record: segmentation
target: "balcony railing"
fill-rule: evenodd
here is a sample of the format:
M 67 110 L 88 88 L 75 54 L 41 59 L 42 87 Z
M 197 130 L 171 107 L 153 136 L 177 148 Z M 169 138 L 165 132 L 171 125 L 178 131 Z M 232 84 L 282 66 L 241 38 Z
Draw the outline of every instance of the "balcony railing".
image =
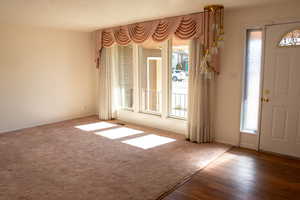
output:
M 150 90 L 142 89 L 141 98 L 141 111 L 146 113 L 159 114 L 161 113 L 161 101 L 162 103 L 161 95 L 161 91 L 154 90 Z M 184 118 L 184 120 L 187 116 L 187 94 L 183 93 L 171 93 L 171 102 L 170 100 L 171 105 L 170 116 L 173 117 Z M 122 98 L 121 103 L 121 107 L 124 109 L 132 109 L 133 107 L 133 89 L 131 88 L 121 88 L 121 94 Z
M 179 93 L 171 93 L 171 111 L 170 115 L 176 117 L 182 118 L 186 118 L 187 116 L 187 94 Z

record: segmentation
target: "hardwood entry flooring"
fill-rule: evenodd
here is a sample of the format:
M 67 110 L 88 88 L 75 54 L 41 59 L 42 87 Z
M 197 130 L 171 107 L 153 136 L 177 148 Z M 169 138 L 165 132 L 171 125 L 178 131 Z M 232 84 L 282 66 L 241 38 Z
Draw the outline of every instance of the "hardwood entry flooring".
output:
M 204 169 L 195 174 L 190 180 L 186 182 L 163 199 L 166 200 L 247 200 L 278 200 L 289 199 L 293 200 L 300 199 L 300 161 L 274 155 L 238 148 L 234 148 L 224 154 Z

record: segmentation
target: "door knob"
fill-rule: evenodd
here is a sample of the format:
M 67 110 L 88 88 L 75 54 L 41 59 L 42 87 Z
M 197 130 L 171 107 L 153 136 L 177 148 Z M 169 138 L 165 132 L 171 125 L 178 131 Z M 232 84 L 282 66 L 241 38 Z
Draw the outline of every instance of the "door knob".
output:
M 270 101 L 269 98 L 263 98 L 262 96 L 261 100 L 262 102 L 266 102 L 266 103 Z

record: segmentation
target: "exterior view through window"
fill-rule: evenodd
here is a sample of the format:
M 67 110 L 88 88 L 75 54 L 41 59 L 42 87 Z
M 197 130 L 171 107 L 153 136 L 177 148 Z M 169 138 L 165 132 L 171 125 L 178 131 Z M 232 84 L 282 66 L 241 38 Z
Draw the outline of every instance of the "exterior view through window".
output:
M 279 45 L 281 47 L 287 47 L 296 46 L 300 46 L 300 29 L 298 29 L 291 31 L 284 35 L 282 39 L 280 40 Z
M 256 133 L 258 126 L 259 107 L 260 103 L 259 97 L 260 91 L 260 82 L 261 66 L 262 44 L 262 30 L 247 30 L 246 53 L 245 71 L 244 80 L 244 88 L 242 106 L 241 127 L 241 131 L 244 132 Z
M 140 104 L 142 113 L 143 112 L 158 114 L 161 114 L 162 100 L 162 47 L 160 43 L 157 43 L 150 40 L 146 42 L 139 46 L 139 58 L 140 80 L 140 94 L 141 100 Z
M 131 45 L 127 45 L 129 46 L 117 46 L 117 48 L 118 76 L 121 101 L 120 104 L 122 109 L 132 109 L 133 105 L 133 49 Z
M 190 40 L 181 40 L 175 37 L 164 43 L 160 43 L 149 40 L 139 45 L 117 46 L 114 56 L 117 67 L 117 72 L 116 74 L 119 86 L 120 100 L 119 102 L 122 109 L 151 114 L 155 114 L 167 117 L 186 119 L 187 115 L 188 84 L 189 76 L 188 72 L 189 68 L 189 54 Z M 134 93 L 134 88 L 137 88 L 138 92 Z M 135 86 L 134 80 L 138 80 Z M 135 98 L 138 102 L 134 102 Z M 134 74 L 134 69 L 137 70 Z
M 188 67 L 189 59 L 189 40 L 180 40 L 174 37 L 172 40 L 170 73 L 171 71 L 170 92 L 170 111 L 169 115 L 174 117 L 185 118 L 187 117 L 187 103 L 188 81 L 188 73 L 189 65 Z

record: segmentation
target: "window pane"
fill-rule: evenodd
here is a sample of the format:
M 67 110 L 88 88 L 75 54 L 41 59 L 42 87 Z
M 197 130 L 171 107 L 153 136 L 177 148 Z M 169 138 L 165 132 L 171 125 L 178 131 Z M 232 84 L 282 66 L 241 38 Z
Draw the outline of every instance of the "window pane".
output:
M 170 103 L 171 107 L 170 112 L 170 116 L 173 116 L 183 118 L 187 118 L 187 100 L 188 84 L 188 80 L 189 46 L 189 40 L 181 40 L 174 38 L 172 40 L 172 54 L 170 70 L 171 72 L 171 79 L 170 84 L 171 82 Z
M 259 104 L 260 80 L 261 64 L 262 42 L 262 30 L 248 30 L 247 33 L 246 61 L 246 67 L 244 95 L 243 103 L 242 130 L 249 131 L 257 131 L 258 120 Z
M 118 61 L 119 85 L 121 100 L 120 104 L 122 109 L 123 108 L 127 108 L 131 109 L 133 106 L 133 49 L 131 45 L 127 45 L 129 46 L 118 46 L 117 49 Z
M 300 29 L 296 29 L 298 30 L 294 30 L 284 35 L 284 36 L 281 40 L 279 44 L 280 47 L 285 47 L 296 46 L 300 46 Z
M 143 112 L 160 113 L 161 109 L 162 76 L 162 57 L 161 48 L 162 50 L 161 44 L 148 40 L 148 41 L 139 46 L 139 65 L 140 69 L 141 99 L 141 109 Z

